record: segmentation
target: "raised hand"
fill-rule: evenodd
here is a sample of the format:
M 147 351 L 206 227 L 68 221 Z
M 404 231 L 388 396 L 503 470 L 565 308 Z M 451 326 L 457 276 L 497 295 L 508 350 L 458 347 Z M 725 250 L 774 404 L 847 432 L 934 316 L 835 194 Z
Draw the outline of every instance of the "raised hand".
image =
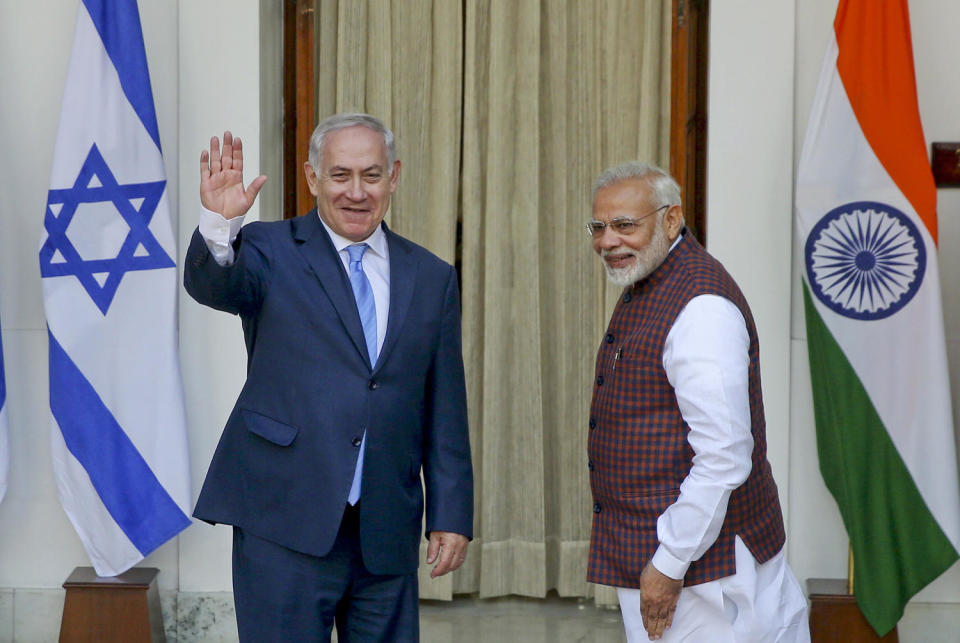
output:
M 223 146 L 222 154 L 218 137 L 211 137 L 209 152 L 203 149 L 200 159 L 201 171 L 200 193 L 202 205 L 207 209 L 220 214 L 227 219 L 243 215 L 250 209 L 267 178 L 263 175 L 257 177 L 245 189 L 243 185 L 243 160 L 242 143 L 239 137 L 234 138 L 229 130 L 223 134 Z

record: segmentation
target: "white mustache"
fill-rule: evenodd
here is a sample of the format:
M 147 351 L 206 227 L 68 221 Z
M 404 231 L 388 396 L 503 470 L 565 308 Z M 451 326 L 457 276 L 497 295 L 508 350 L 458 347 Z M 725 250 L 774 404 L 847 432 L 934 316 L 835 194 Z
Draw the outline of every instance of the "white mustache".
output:
M 639 253 L 635 250 L 622 248 L 617 249 L 601 249 L 601 257 L 605 259 L 612 256 L 619 257 L 625 257 L 630 256 L 635 257 L 639 257 Z

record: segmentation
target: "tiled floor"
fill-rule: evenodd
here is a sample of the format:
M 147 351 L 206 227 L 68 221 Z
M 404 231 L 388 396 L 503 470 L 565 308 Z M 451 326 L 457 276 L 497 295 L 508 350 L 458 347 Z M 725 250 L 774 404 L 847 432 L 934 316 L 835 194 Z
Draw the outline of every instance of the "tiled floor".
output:
M 470 598 L 458 598 L 450 602 L 427 601 L 421 602 L 421 643 L 621 643 L 626 641 L 619 610 L 596 607 L 592 601 L 559 598 L 552 596 L 545 599 L 527 599 L 516 597 L 481 600 Z

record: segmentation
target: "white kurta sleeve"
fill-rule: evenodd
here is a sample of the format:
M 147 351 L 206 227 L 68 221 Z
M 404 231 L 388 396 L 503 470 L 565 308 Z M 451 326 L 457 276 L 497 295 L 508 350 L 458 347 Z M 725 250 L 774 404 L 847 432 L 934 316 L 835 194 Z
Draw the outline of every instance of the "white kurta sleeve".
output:
M 722 526 L 731 492 L 745 481 L 751 470 L 753 445 L 749 399 L 749 337 L 743 315 L 731 301 L 717 295 L 701 295 L 691 300 L 677 318 L 664 343 L 663 364 L 669 381 L 674 388 L 680 412 L 689 427 L 688 441 L 694 452 L 692 467 L 681 485 L 678 499 L 658 518 L 657 531 L 660 544 L 651 561 L 656 569 L 675 580 L 683 578 L 690 564 L 701 557 L 715 541 Z
M 216 262 L 222 266 L 227 266 L 232 264 L 235 258 L 232 244 L 236 239 L 243 222 L 244 216 L 226 219 L 218 213 L 206 209 L 201 206 L 201 211 L 199 225 L 199 231 Z

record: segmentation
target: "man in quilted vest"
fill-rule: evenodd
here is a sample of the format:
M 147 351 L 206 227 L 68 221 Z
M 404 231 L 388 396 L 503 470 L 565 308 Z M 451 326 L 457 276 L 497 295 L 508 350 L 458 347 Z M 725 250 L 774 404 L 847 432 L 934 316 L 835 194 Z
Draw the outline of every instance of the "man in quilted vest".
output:
M 757 333 L 749 307 L 733 278 L 685 230 L 678 184 L 663 169 L 631 161 L 604 171 L 594 186 L 593 220 L 586 225 L 610 281 L 623 290 L 598 351 L 589 429 L 589 468 L 594 503 L 588 581 L 617 587 L 628 641 L 746 642 L 809 641 L 805 598 L 785 559 L 785 534 L 777 490 L 767 458 Z

